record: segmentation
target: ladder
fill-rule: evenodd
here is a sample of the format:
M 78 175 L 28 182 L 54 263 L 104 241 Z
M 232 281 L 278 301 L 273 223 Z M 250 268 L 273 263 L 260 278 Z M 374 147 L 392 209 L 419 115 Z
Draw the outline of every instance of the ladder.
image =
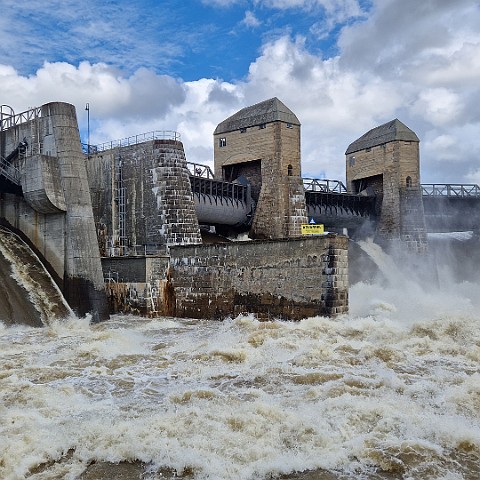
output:
M 115 167 L 115 198 L 117 206 L 118 218 L 118 232 L 120 247 L 127 247 L 126 242 L 127 238 L 126 233 L 126 187 L 124 187 L 123 179 L 122 164 L 122 160 L 120 155 L 116 158 Z M 124 256 L 126 254 L 125 249 L 126 248 L 122 248 Z

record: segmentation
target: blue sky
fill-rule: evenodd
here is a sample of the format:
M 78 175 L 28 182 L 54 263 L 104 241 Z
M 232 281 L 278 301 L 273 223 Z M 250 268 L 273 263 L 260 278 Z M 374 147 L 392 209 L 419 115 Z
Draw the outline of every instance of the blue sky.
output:
M 341 26 L 365 17 L 368 11 L 368 2 L 346 2 L 346 7 L 332 9 L 333 2 L 282 2 L 173 0 L 103 1 L 84 0 L 80 3 L 69 0 L 57 1 L 21 1 L 1 0 L 2 11 L 7 12 L 8 25 L 12 28 L 12 36 L 25 32 L 21 42 L 15 42 L 15 48 L 2 51 L 4 61 L 16 65 L 19 73 L 27 75 L 34 73 L 45 62 L 62 62 L 77 63 L 80 59 L 92 63 L 105 62 L 127 73 L 132 73 L 141 66 L 188 81 L 204 77 L 238 80 L 244 77 L 250 64 L 260 53 L 262 44 L 285 35 L 305 37 L 308 48 L 321 55 L 332 56 L 337 52 L 336 40 Z
M 92 144 L 154 130 L 177 130 L 181 133 L 189 162 L 213 163 L 213 131 L 219 122 L 244 107 L 277 95 L 302 121 L 302 166 L 304 176 L 343 179 L 345 167 L 344 153 L 349 144 L 371 128 L 398 117 L 421 137 L 422 182 L 480 183 L 480 165 L 476 153 L 480 148 L 480 8 L 478 0 L 189 0 L 185 1 L 27 0 L 0 0 L 0 103 L 12 106 L 17 112 L 51 101 L 66 101 L 75 104 L 83 138 L 86 124 L 85 103 L 90 103 Z

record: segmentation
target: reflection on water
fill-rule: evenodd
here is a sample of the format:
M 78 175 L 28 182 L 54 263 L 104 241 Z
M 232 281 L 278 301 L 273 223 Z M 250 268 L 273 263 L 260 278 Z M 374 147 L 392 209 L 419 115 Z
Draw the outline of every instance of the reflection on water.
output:
M 90 325 L 87 319 L 68 318 L 41 329 L 17 326 L 0 328 L 0 408 L 1 428 L 0 479 L 131 479 L 135 478 L 248 479 L 281 478 L 312 479 L 480 479 L 480 320 L 477 285 L 464 284 L 446 292 L 422 292 L 418 286 L 409 291 L 359 284 L 351 289 L 351 315 L 334 319 L 317 317 L 298 322 L 259 322 L 248 315 L 220 322 L 179 320 L 174 318 L 149 319 L 120 315 L 103 324 Z

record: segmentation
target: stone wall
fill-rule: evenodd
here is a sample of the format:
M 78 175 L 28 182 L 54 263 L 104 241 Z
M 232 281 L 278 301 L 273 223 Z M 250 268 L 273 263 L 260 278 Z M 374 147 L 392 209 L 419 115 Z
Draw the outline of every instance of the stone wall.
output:
M 305 198 L 301 176 L 300 153 L 300 126 L 278 121 L 218 134 L 215 138 L 215 176 L 224 176 L 230 181 L 236 179 L 235 175 L 244 175 L 252 184 L 252 196 L 257 202 L 256 209 L 250 234 L 251 238 L 270 239 L 291 238 L 301 235 L 301 224 L 307 222 Z M 260 163 L 260 179 L 258 164 Z M 252 168 L 247 167 L 252 163 Z
M 206 318 L 219 318 L 249 312 L 254 313 L 261 318 L 282 318 L 295 320 L 316 315 L 334 315 L 348 312 L 348 239 L 342 236 L 328 235 L 319 237 L 302 238 L 286 241 L 261 241 L 186 247 L 175 247 L 171 249 L 171 279 L 175 301 L 175 315 L 181 317 Z
M 133 252 L 137 253 L 147 245 L 150 252 L 163 252 L 167 246 L 177 244 L 192 244 L 201 243 L 201 237 L 193 199 L 183 144 L 176 140 L 151 140 L 140 143 L 113 148 L 91 156 L 87 166 L 93 206 L 99 241 L 103 255 L 122 255 Z
M 377 197 L 377 211 L 378 217 L 377 234 L 382 241 L 392 241 L 401 240 L 411 251 L 424 251 L 426 247 L 426 232 L 421 192 L 420 179 L 419 141 L 411 141 L 395 140 L 351 153 L 346 157 L 347 190 L 352 193 L 357 193 L 368 188 L 372 189 Z
M 301 176 L 300 153 L 300 125 L 291 125 L 278 121 L 259 126 L 255 126 L 216 135 L 214 139 L 215 177 L 222 178 L 224 166 L 246 163 L 265 158 L 275 153 L 279 154 L 278 174 L 288 175 L 288 165 L 292 165 L 291 176 Z M 225 145 L 221 146 L 220 139 L 225 137 Z M 230 181 L 235 179 L 225 179 Z

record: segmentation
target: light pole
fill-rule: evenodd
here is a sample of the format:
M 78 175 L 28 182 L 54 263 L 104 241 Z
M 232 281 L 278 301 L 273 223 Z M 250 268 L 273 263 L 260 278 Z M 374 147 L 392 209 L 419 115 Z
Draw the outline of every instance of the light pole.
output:
M 89 159 L 90 149 L 90 110 L 89 103 L 86 103 L 86 105 L 85 109 L 87 112 L 87 159 Z

